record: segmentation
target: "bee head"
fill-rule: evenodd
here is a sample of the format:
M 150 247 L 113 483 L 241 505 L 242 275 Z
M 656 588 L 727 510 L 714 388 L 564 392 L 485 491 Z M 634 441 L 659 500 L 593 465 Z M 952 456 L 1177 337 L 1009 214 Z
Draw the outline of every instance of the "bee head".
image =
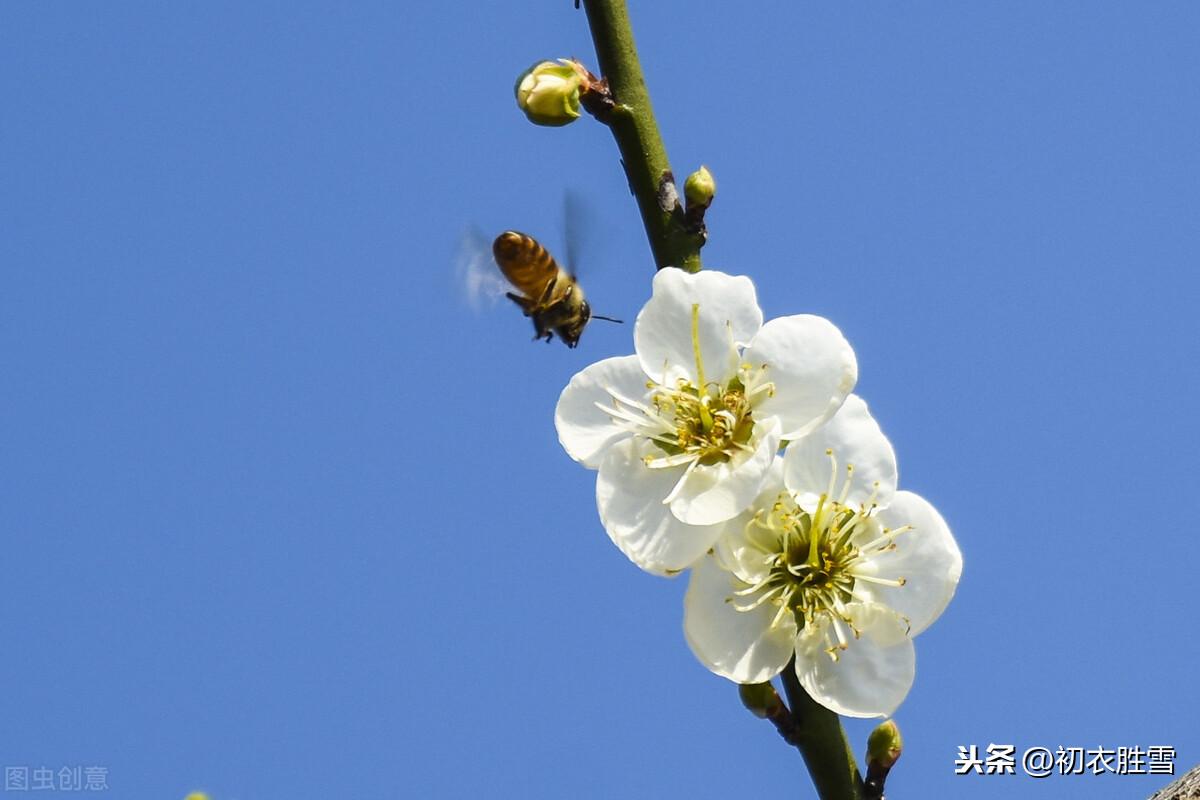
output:
M 591 318 L 591 308 L 585 299 L 581 302 L 579 315 L 565 324 L 556 328 L 556 332 L 565 344 L 570 348 L 576 347 L 584 329 Z

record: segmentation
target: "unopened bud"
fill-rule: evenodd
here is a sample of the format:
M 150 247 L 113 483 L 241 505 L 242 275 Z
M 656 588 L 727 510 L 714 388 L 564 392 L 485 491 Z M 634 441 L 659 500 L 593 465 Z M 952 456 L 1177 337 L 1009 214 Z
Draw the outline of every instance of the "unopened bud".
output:
M 689 207 L 693 206 L 707 208 L 711 203 L 716 193 L 716 183 L 712 174 L 704 165 L 698 170 L 689 175 L 684 186 L 685 196 Z
M 867 761 L 870 768 L 876 765 L 885 772 L 893 766 L 901 755 L 903 742 L 898 727 L 893 720 L 887 720 L 875 728 L 869 736 L 867 744 Z
M 587 76 L 586 71 L 572 61 L 561 60 L 557 62 L 543 61 L 534 65 L 519 77 L 515 87 L 517 103 L 530 121 L 542 126 L 560 126 L 568 124 L 580 116 L 580 89 Z
M 782 708 L 782 701 L 770 682 L 754 684 L 739 684 L 739 696 L 744 706 L 760 719 L 766 719 L 778 713 Z

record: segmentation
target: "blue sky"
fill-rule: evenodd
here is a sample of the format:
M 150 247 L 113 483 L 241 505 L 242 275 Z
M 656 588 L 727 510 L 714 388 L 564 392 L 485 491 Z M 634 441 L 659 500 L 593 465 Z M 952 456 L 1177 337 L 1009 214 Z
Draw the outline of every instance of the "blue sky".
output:
M 0 762 L 7 766 L 104 765 L 113 798 L 174 798 L 203 787 L 217 800 L 348 797 L 718 797 L 809 792 L 800 760 L 689 654 L 680 629 L 683 583 L 644 576 L 610 545 L 594 512 L 593 477 L 561 452 L 551 420 L 558 391 L 587 362 L 632 351 L 631 326 L 591 325 L 577 350 L 529 343 L 529 324 L 511 307 L 470 314 L 453 279 L 454 250 L 465 227 L 522 229 L 560 247 L 563 190 L 579 191 L 591 210 L 580 272 L 596 311 L 631 320 L 649 294 L 652 262 L 608 132 L 589 120 L 556 131 L 530 127 L 512 105 L 512 80 L 533 60 L 574 54 L 595 64 L 583 16 L 562 3 L 23 3 L 0 8 L 0 528 L 5 578 L 0 584 Z M 898 451 L 902 482 L 939 506 L 965 553 L 963 582 L 945 616 L 917 641 L 917 682 L 897 716 L 908 746 L 888 785 L 894 797 L 1144 797 L 1168 781 L 1161 776 L 953 777 L 957 745 L 1175 746 L 1180 772 L 1200 760 L 1192 509 L 1198 462 L 1200 127 L 1200 6 L 1190 3 L 760 3 L 755 10 L 674 1 L 638 4 L 633 18 L 656 111 L 677 174 L 707 163 L 719 181 L 705 265 L 754 277 L 766 315 L 821 313 L 839 325 L 859 355 L 860 389 Z M 870 724 L 847 726 L 860 751 Z

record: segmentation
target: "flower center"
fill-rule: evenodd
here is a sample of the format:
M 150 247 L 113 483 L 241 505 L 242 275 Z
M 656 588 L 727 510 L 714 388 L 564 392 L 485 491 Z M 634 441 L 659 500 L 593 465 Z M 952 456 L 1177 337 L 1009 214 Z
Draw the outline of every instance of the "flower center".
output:
M 836 615 L 843 605 L 851 601 L 855 578 L 853 569 L 860 553 L 850 542 L 853 532 L 869 518 L 823 495 L 815 512 L 811 513 L 798 506 L 787 492 L 780 494 L 771 509 L 756 515 L 748 525 L 747 538 L 756 543 L 767 553 L 768 574 L 754 590 L 772 594 L 771 602 L 780 607 L 780 615 L 791 612 L 798 626 L 812 623 L 821 614 Z
M 699 333 L 699 304 L 692 304 L 691 335 L 697 382 L 681 378 L 671 387 L 654 383 L 647 384 L 652 391 L 650 402 L 656 414 L 666 422 L 665 429 L 650 439 L 667 455 L 659 458 L 647 457 L 648 466 L 668 466 L 688 462 L 706 466 L 728 461 L 740 450 L 752 450 L 749 444 L 754 430 L 753 401 L 759 394 L 772 394 L 774 386 L 761 378 L 766 366 L 756 369 L 748 364 L 741 364 L 735 376 L 724 384 L 706 380 Z M 736 346 L 730 338 L 730 350 L 736 358 Z
M 596 407 L 610 416 L 618 426 L 651 442 L 657 450 L 644 456 L 645 466 L 655 469 L 683 466 L 687 468 L 663 503 L 671 503 L 695 468 L 728 462 L 740 452 L 753 452 L 754 419 L 753 406 L 763 398 L 774 395 L 774 384 L 765 378 L 767 365 L 740 364 L 732 377 L 725 382 L 707 381 L 700 343 L 699 304 L 693 304 L 691 310 L 691 337 L 696 379 L 680 378 L 671 385 L 650 380 L 645 384 L 648 392 L 641 400 L 626 396 L 612 386 L 605 387 L 612 400 L 611 404 L 596 402 Z M 730 364 L 740 358 L 731 326 L 727 325 Z
M 699 386 L 681 378 L 673 389 L 658 386 L 651 398 L 651 404 L 657 414 L 669 421 L 672 430 L 652 439 L 667 456 L 684 455 L 704 466 L 727 461 L 740 449 L 748 446 L 754 427 L 751 404 L 740 381 L 736 377 L 723 387 L 713 383 Z M 650 458 L 648 462 L 652 467 L 657 459 Z
M 745 613 L 769 602 L 779 608 L 770 626 L 775 627 L 790 613 L 799 629 L 812 624 L 827 624 L 828 654 L 836 661 L 841 650 L 845 650 L 850 639 L 861 635 L 845 608 L 853 600 L 856 581 L 903 587 L 905 580 L 875 577 L 866 566 L 874 554 L 896 548 L 892 538 L 910 528 L 883 530 L 871 516 L 876 507 L 874 495 L 857 509 L 846 503 L 854 467 L 847 466 L 845 483 L 838 499 L 832 498 L 838 471 L 835 460 L 829 490 L 821 495 L 813 512 L 800 508 L 790 494 L 782 491 L 771 508 L 758 511 L 746 526 L 745 539 L 762 552 L 767 573 L 758 583 L 736 592 L 732 607 Z M 861 544 L 867 533 L 876 533 L 866 544 Z

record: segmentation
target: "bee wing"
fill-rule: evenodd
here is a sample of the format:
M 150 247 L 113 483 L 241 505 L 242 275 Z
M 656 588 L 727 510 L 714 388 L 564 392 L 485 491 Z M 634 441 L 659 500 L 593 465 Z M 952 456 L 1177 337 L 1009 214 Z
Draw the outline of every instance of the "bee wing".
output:
M 564 192 L 563 209 L 563 233 L 565 248 L 564 266 L 573 277 L 577 277 L 580 266 L 579 259 L 581 251 L 587 248 L 584 238 L 588 228 L 587 221 L 590 216 L 587 206 L 582 196 L 576 191 L 568 189 Z
M 475 310 L 480 310 L 486 305 L 492 305 L 509 290 L 509 285 L 501 275 L 492 255 L 491 241 L 478 229 L 473 227 L 465 231 L 460 242 L 455 262 L 456 280 L 469 306 Z

